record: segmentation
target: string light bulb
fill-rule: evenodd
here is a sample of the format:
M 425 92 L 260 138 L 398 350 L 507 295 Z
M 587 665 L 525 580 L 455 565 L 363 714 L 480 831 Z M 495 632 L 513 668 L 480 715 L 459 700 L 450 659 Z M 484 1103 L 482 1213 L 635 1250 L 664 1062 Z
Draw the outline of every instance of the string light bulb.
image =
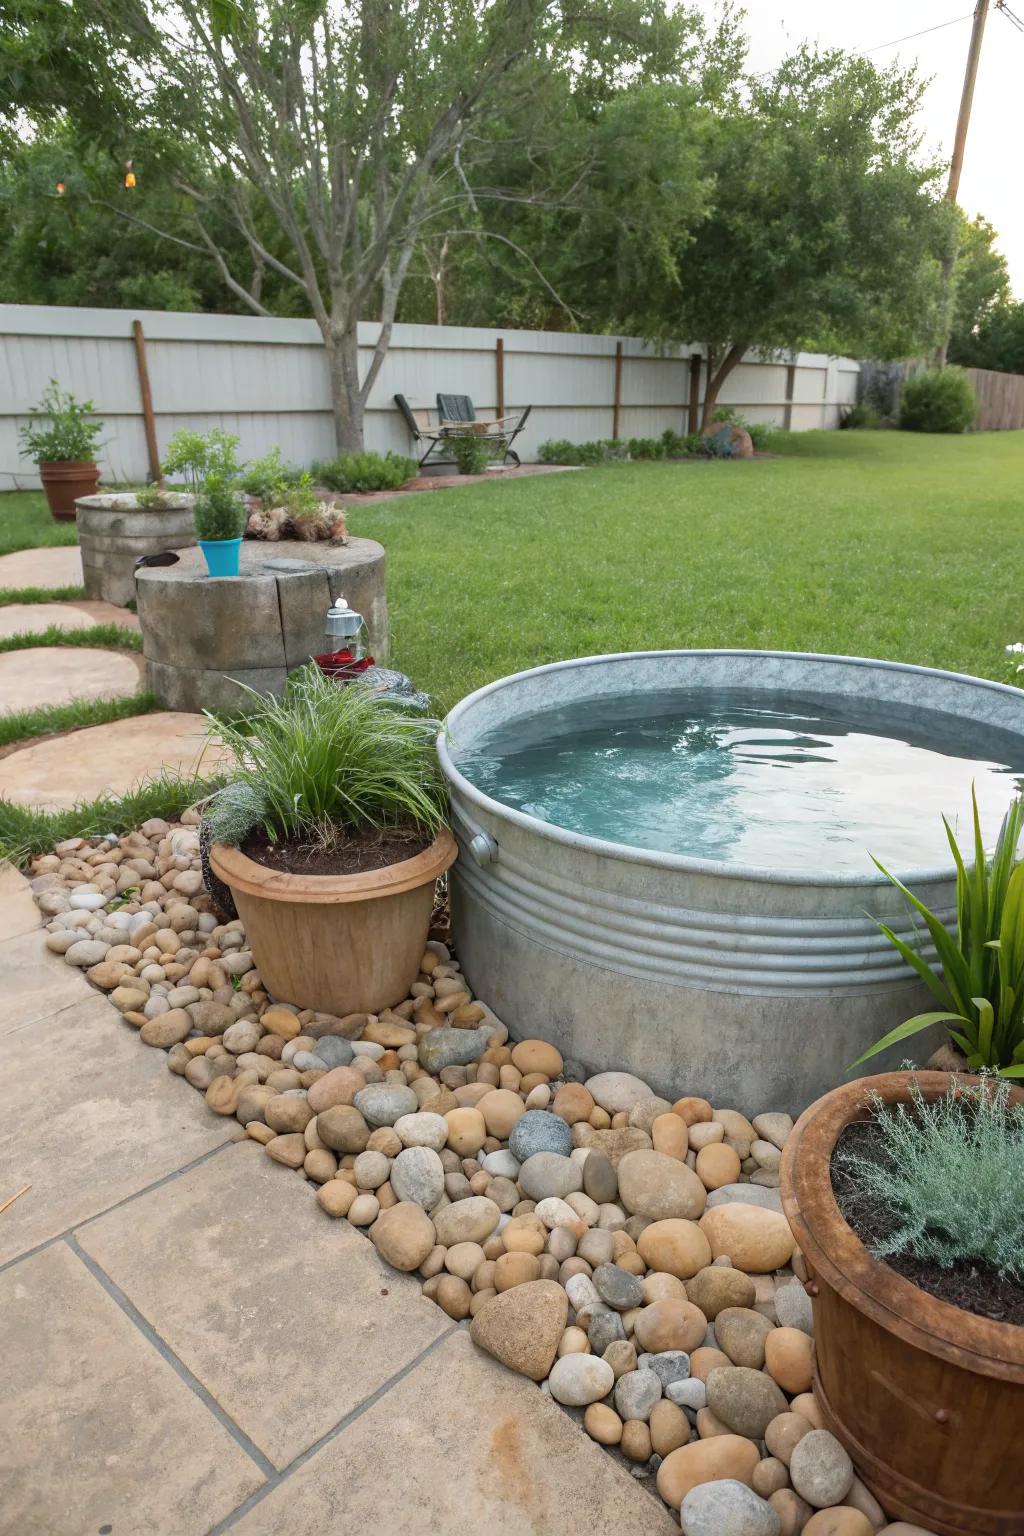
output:
M 55 189 L 58 196 L 64 196 L 66 189 L 66 183 L 62 180 L 58 180 L 55 184 Z
M 133 161 L 130 159 L 125 162 L 124 187 L 130 190 L 136 186 L 136 176 L 133 167 Z

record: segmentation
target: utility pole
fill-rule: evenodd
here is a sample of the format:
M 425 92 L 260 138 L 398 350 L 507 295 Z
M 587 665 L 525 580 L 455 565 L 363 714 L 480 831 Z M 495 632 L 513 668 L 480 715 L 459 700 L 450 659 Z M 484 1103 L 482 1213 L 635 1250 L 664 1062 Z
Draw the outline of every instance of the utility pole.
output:
M 965 147 L 985 26 L 991 0 L 978 0 L 974 15 L 947 187 L 946 199 L 953 204 L 957 201 Z M 944 258 L 942 270 L 944 285 L 947 291 L 951 283 L 956 253 Z M 948 343 L 948 335 L 936 352 L 934 360 L 935 366 L 940 369 L 945 366 Z
M 949 202 L 957 201 L 965 145 L 972 107 L 983 36 L 989 8 L 989 0 L 979 0 L 974 15 L 963 87 L 957 122 L 946 196 Z

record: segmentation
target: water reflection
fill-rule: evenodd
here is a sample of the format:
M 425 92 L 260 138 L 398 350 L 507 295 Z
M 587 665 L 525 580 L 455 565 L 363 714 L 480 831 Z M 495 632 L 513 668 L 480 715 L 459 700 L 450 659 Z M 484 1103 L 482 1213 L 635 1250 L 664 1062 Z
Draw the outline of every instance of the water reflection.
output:
M 755 866 L 829 872 L 870 870 L 872 852 L 889 865 L 905 869 L 949 861 L 940 815 L 961 826 L 969 822 L 971 782 L 976 785 L 983 826 L 991 838 L 1024 773 L 1024 741 L 1006 732 L 974 726 L 932 711 L 806 696 L 704 690 L 612 698 L 523 718 L 488 737 L 473 751 L 455 749 L 456 762 L 469 779 L 489 795 L 551 824 L 633 846 Z

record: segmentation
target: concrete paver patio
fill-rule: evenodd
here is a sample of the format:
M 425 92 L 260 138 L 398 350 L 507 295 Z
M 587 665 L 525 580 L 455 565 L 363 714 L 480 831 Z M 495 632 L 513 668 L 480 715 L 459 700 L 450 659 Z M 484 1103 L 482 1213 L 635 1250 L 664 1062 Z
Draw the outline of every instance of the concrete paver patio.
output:
M 417 1281 L 388 1269 L 354 1228 L 324 1218 L 308 1188 L 167 1071 L 164 1053 L 143 1047 L 103 995 L 44 948 L 27 903 L 27 884 L 9 868 L 0 872 L 0 972 L 5 982 L 0 1047 L 4 1064 L 0 1134 L 0 1204 L 26 1182 L 32 1185 L 0 1218 L 0 1536 L 279 1536 L 321 1536 L 351 1528 L 396 1536 L 477 1532 L 507 1536 L 666 1536 L 677 1527 L 667 1510 L 532 1384 L 475 1350 L 465 1329 L 421 1296 Z

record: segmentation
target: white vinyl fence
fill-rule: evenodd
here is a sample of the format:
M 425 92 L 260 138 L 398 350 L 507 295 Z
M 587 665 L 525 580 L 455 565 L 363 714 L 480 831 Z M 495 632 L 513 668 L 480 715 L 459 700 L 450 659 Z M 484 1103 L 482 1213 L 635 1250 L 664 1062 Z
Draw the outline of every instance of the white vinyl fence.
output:
M 149 466 L 136 328 L 140 327 L 159 453 L 180 426 L 203 431 L 218 426 L 239 436 L 244 457 L 256 457 L 278 443 L 286 460 L 306 466 L 335 452 L 326 363 L 316 323 L 306 320 L 0 304 L 0 490 L 38 485 L 35 466 L 20 456 L 17 431 L 52 379 L 93 404 L 105 427 L 100 462 L 107 482 L 143 481 Z M 413 453 L 413 444 L 392 400 L 402 392 L 414 408 L 434 407 L 437 392 L 469 394 L 481 416 L 533 406 L 530 422 L 516 446 L 528 461 L 548 437 L 584 441 L 613 436 L 658 436 L 668 427 L 685 432 L 694 346 L 657 349 L 638 340 L 576 334 L 398 324 L 371 399 L 366 422 L 367 448 Z M 798 430 L 836 427 L 841 409 L 855 400 L 858 364 L 849 359 L 799 353 L 777 362 L 750 356 L 731 375 L 720 397 L 752 419 Z M 359 328 L 367 362 L 377 326 L 368 322 Z

